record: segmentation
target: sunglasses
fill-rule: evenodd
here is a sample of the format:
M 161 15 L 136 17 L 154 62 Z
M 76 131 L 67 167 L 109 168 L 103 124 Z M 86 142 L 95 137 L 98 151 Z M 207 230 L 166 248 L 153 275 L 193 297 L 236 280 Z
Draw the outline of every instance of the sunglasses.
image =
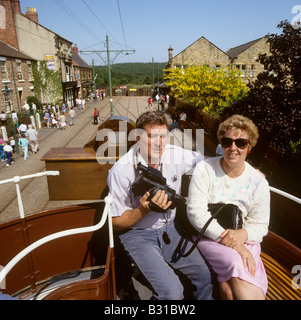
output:
M 223 148 L 227 148 L 231 147 L 233 142 L 234 142 L 237 148 L 241 149 L 245 149 L 247 147 L 249 143 L 249 139 L 243 138 L 233 139 L 225 137 L 224 136 L 221 140 L 221 144 Z

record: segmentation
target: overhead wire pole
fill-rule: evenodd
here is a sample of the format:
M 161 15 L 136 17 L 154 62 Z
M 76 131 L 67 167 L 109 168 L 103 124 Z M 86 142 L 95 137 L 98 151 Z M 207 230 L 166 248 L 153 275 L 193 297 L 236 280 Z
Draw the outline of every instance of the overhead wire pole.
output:
M 111 74 L 110 59 L 110 55 L 109 44 L 108 35 L 106 35 L 107 51 L 107 59 L 108 65 L 109 81 L 110 98 L 110 111 L 111 117 L 114 116 L 113 104 L 112 93 L 112 83 Z
M 79 52 L 82 53 L 88 53 L 86 54 L 96 53 L 103 61 L 106 65 L 106 61 L 102 58 L 101 53 L 107 53 L 107 61 L 109 78 L 109 82 L 110 100 L 110 112 L 111 116 L 114 116 L 113 104 L 112 93 L 112 86 L 111 69 L 111 65 L 112 63 L 113 64 L 115 60 L 119 55 L 119 54 L 123 53 L 128 54 L 132 53 L 130 52 L 135 53 L 135 50 L 110 50 L 109 47 L 109 39 L 107 34 L 106 37 L 106 46 L 107 46 L 106 50 L 87 50 L 89 51 L 83 50 Z M 115 52 L 116 54 L 111 64 L 110 55 L 110 52 Z

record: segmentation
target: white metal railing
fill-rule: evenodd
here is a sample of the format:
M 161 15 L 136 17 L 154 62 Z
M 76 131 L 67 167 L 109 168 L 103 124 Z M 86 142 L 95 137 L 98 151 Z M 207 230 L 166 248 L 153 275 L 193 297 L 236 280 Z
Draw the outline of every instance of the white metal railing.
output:
M 21 219 L 25 218 L 24 209 L 22 201 L 22 199 L 19 184 L 21 180 L 29 179 L 34 178 L 45 176 L 54 176 L 59 175 L 59 171 L 46 171 L 42 172 L 29 175 L 23 176 L 16 176 L 11 179 L 8 179 L 0 181 L 0 185 L 12 182 L 14 182 L 16 186 L 16 190 L 18 203 L 19 213 Z
M 113 230 L 111 212 L 111 205 L 113 201 L 112 195 L 108 194 L 108 196 L 104 199 L 105 203 L 105 208 L 104 208 L 102 217 L 96 225 L 87 227 L 76 228 L 58 232 L 47 236 L 43 238 L 38 240 L 24 249 L 19 253 L 1 270 L 0 275 L 0 283 L 4 282 L 3 281 L 14 266 L 22 259 L 31 252 L 42 245 L 53 240 L 67 236 L 72 235 L 93 232 L 98 230 L 102 228 L 108 217 L 109 239 L 109 244 L 112 249 L 114 246 Z M 15 177 L 11 179 L 0 181 L 0 185 L 1 184 L 12 182 L 16 183 L 17 194 L 20 213 L 20 218 L 25 219 L 22 201 L 20 193 L 19 184 L 20 180 L 39 177 L 47 175 L 57 175 L 60 173 L 57 171 L 47 171 L 27 176 L 19 177 Z
M 301 204 L 301 199 L 294 196 L 281 190 L 277 189 L 273 187 L 269 187 L 271 191 L 287 198 L 300 204 Z
M 51 235 L 45 237 L 35 242 L 27 247 L 18 254 L 4 267 L 0 273 L 0 284 L 4 280 L 7 275 L 16 264 L 28 254 L 37 248 L 46 243 L 59 238 L 72 235 L 97 231 L 99 229 L 104 225 L 108 216 L 109 234 L 109 243 L 110 247 L 114 248 L 113 232 L 111 214 L 111 210 L 112 196 L 109 194 L 105 199 L 105 206 L 101 220 L 94 226 L 78 228 L 71 229 L 55 233 Z

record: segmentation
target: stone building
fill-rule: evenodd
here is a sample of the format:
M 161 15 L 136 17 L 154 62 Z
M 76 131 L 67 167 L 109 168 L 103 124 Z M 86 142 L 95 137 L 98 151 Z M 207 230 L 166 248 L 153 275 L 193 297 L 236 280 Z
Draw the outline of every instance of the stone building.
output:
M 74 72 L 75 78 L 77 82 L 77 96 L 83 99 L 87 99 L 88 95 L 89 96 L 93 89 L 93 75 L 92 68 L 79 56 L 78 52 L 78 48 L 76 44 L 74 44 L 72 50 L 73 48 L 72 58 L 73 56 L 73 62 Z
M 17 112 L 21 112 L 23 106 L 28 96 L 32 96 L 34 93 L 33 81 L 33 77 L 31 65 L 34 60 L 30 57 L 22 53 L 16 49 L 9 45 L 1 41 L 0 42 L 0 70 L 1 68 L 0 87 L 2 93 L 6 86 L 11 91 L 10 102 L 11 109 Z M 9 104 L 5 101 L 4 94 L 0 93 L 0 112 L 5 111 L 3 112 L 9 113 Z
M 244 44 L 230 49 L 225 52 L 230 56 L 232 68 L 238 68 L 242 73 L 242 77 L 249 80 L 249 81 L 253 81 L 257 78 L 258 74 L 264 71 L 264 66 L 257 61 L 259 55 L 264 53 L 269 54 L 270 52 L 270 46 L 267 42 L 267 37 L 263 37 L 258 39 Z
M 228 66 L 230 57 L 224 52 L 212 43 L 203 36 L 186 48 L 174 57 L 173 56 L 173 50 L 170 45 L 169 50 L 169 56 L 168 67 L 175 68 L 184 68 L 188 65 L 207 65 L 211 67 L 223 68 Z
M 229 67 L 232 69 L 239 69 L 242 73 L 242 77 L 246 82 L 255 80 L 258 74 L 264 70 L 264 66 L 256 61 L 259 54 L 270 53 L 270 48 L 265 37 L 252 41 L 228 50 L 224 52 L 209 41 L 205 37 L 201 37 L 196 41 L 178 54 L 173 57 L 173 50 L 171 46 L 169 47 L 168 52 L 169 59 L 167 64 L 167 68 L 180 68 L 184 69 L 188 65 L 207 65 L 219 69 Z

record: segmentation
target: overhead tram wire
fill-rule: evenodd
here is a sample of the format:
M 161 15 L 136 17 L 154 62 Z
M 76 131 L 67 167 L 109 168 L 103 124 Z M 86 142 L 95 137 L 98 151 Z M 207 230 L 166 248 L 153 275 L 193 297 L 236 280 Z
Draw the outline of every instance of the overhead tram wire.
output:
M 117 4 L 120 18 L 122 30 L 125 43 L 127 49 L 127 43 L 125 35 L 123 23 L 121 13 L 119 2 L 119 0 L 117 0 Z
M 123 36 L 125 43 L 126 49 L 128 49 L 127 43 L 126 39 L 125 34 L 123 23 L 121 12 L 120 7 L 119 0 L 117 0 L 117 4 L 119 13 L 120 20 L 123 34 Z M 129 61 L 129 56 L 128 58 L 128 63 Z
M 55 3 L 70 17 L 82 28 L 86 31 L 97 40 L 100 40 L 100 38 L 91 32 L 91 31 L 87 25 L 71 10 L 63 1 L 64 0 L 53 0 L 54 4 Z
M 104 24 L 95 13 L 89 6 L 86 2 L 87 1 L 83 0 L 82 1 L 87 7 L 95 17 L 101 24 L 104 27 L 108 34 L 110 34 L 111 37 L 117 41 L 108 29 Z

